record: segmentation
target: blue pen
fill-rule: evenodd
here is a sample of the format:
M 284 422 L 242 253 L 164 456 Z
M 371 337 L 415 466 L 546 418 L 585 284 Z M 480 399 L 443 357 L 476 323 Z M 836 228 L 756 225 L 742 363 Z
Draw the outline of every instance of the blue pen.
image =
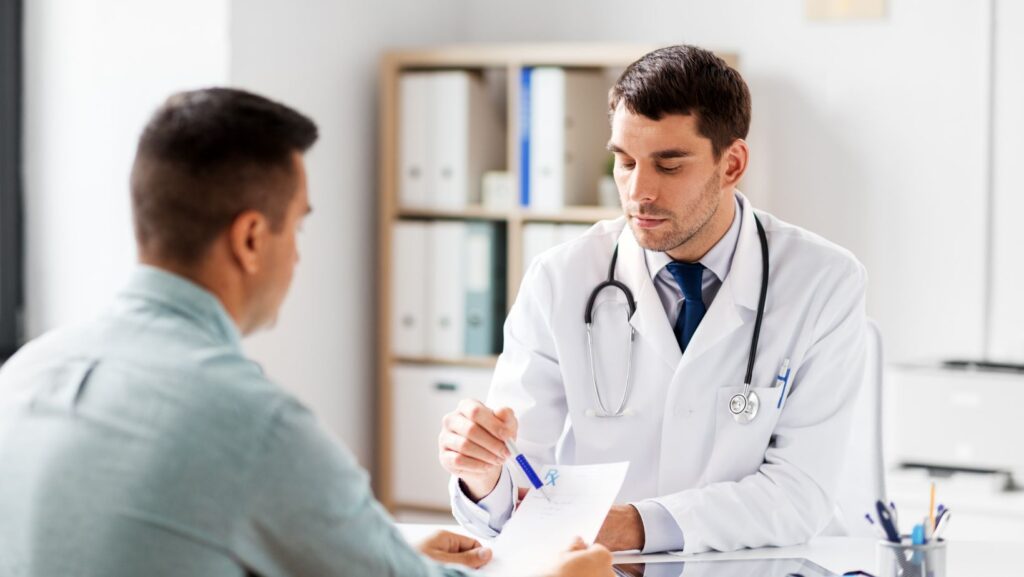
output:
M 507 439 L 505 442 L 508 449 L 534 488 L 539 490 L 548 501 L 550 501 L 550 497 L 544 489 L 544 485 L 536 473 L 523 454 L 520 452 L 511 439 Z
M 785 358 L 776 377 L 776 386 L 781 386 L 781 390 L 777 404 L 777 409 L 780 409 L 783 401 L 784 400 L 790 374 L 790 370 L 789 366 L 790 362 L 790 358 Z
M 892 522 L 895 528 L 899 528 L 899 515 L 897 507 L 893 501 L 889 501 L 889 509 L 891 513 L 892 517 Z
M 926 544 L 927 540 L 924 524 L 917 524 L 913 526 L 912 535 L 912 545 L 922 545 Z
M 948 525 L 951 515 L 951 511 L 948 509 L 944 509 L 942 513 L 937 520 L 937 523 L 932 535 L 932 540 L 937 541 L 941 540 L 941 535 Z
M 915 524 L 912 530 L 911 539 L 912 546 L 921 546 L 927 544 L 927 538 L 925 530 L 925 524 Z M 910 561 L 915 565 L 921 565 L 924 559 L 924 558 L 920 550 L 914 550 Z M 925 518 L 925 523 L 927 523 L 929 519 Z M 908 572 L 904 571 L 904 575 Z
M 893 515 L 889 508 L 880 500 L 876 502 L 876 507 L 879 518 L 879 522 L 886 534 L 887 539 L 891 542 L 896 543 L 900 543 L 901 541 L 899 533 L 893 521 Z

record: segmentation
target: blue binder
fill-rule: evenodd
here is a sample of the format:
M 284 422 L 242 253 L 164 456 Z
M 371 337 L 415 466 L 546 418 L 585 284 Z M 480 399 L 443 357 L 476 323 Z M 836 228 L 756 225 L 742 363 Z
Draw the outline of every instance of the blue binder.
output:
M 520 149 L 519 183 L 520 189 L 520 205 L 527 208 L 530 204 L 530 135 L 531 113 L 530 109 L 531 93 L 531 80 L 532 68 L 527 67 L 522 69 L 520 83 L 519 137 Z

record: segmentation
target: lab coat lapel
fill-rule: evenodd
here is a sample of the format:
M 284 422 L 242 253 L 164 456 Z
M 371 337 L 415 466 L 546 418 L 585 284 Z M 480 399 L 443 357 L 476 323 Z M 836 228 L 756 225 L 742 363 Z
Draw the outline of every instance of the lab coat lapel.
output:
M 698 357 L 710 350 L 717 343 L 744 325 L 745 321 L 755 318 L 761 283 L 761 248 L 753 211 L 748 201 L 738 192 L 742 217 L 738 240 L 730 270 L 708 311 L 694 335 L 684 355 L 684 362 Z
M 636 311 L 630 319 L 630 323 L 641 336 L 641 346 L 645 344 L 651 346 L 673 371 L 678 366 L 681 356 L 678 343 L 651 278 L 647 265 L 643 249 L 639 245 L 627 224 L 620 236 L 618 244 L 619 248 L 619 260 L 617 266 L 617 273 L 634 293 L 636 300 Z

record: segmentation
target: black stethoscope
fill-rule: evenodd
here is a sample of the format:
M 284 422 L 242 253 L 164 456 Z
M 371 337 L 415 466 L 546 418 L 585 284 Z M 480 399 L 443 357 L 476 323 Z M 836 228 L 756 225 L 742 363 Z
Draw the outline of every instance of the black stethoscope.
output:
M 597 381 L 593 350 L 593 313 L 596 299 L 600 292 L 607 288 L 617 289 L 625 295 L 628 307 L 627 320 L 631 319 L 636 310 L 636 304 L 631 290 L 624 284 L 616 280 L 614 276 L 618 253 L 618 245 L 615 246 L 609 268 L 607 279 L 595 287 L 589 296 L 585 311 L 585 321 L 587 336 L 587 344 L 593 383 L 600 411 L 591 409 L 586 411 L 587 416 L 607 418 L 612 417 L 630 416 L 634 413 L 625 407 L 632 388 L 631 362 L 635 330 L 631 324 L 630 331 L 626 372 L 626 383 L 616 408 L 612 411 L 606 406 Z M 766 234 L 760 220 L 754 215 L 760 241 L 762 260 L 762 278 L 755 324 L 750 347 L 743 391 L 730 397 L 728 409 L 736 421 L 743 424 L 751 422 L 757 415 L 760 404 L 759 396 L 751 388 L 752 377 L 757 348 L 766 301 L 769 275 L 769 258 Z

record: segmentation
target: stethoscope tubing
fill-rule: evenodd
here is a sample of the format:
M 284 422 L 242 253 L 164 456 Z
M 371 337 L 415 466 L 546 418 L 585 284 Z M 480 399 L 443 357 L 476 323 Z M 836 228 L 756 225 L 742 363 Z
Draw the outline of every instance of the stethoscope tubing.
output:
M 593 350 L 593 313 L 597 297 L 604 289 L 613 288 L 620 291 L 626 297 L 628 308 L 628 318 L 632 318 L 636 310 L 635 299 L 630 289 L 624 284 L 614 279 L 618 253 L 617 243 L 609 265 L 607 278 L 592 290 L 585 307 L 584 318 L 586 328 L 588 353 L 593 383 L 601 413 L 595 416 L 608 417 L 622 417 L 632 386 L 632 374 L 631 367 L 633 343 L 635 339 L 635 330 L 631 325 L 626 372 L 626 383 L 618 406 L 615 411 L 609 411 L 604 402 L 597 379 Z M 756 416 L 757 401 L 755 398 L 753 411 L 745 421 L 740 418 L 750 405 L 751 386 L 758 344 L 766 305 L 769 276 L 769 256 L 766 232 L 759 218 L 755 214 L 754 218 L 760 242 L 762 262 L 762 276 L 758 304 L 744 381 L 742 407 L 734 407 L 731 399 L 729 409 L 739 422 L 748 422 Z
M 769 273 L 769 257 L 766 233 L 760 220 L 754 215 L 755 222 L 758 232 L 760 242 L 762 259 L 762 279 L 756 316 L 747 368 L 744 380 L 744 397 L 748 394 L 751 386 L 754 366 L 761 328 L 766 305 Z

